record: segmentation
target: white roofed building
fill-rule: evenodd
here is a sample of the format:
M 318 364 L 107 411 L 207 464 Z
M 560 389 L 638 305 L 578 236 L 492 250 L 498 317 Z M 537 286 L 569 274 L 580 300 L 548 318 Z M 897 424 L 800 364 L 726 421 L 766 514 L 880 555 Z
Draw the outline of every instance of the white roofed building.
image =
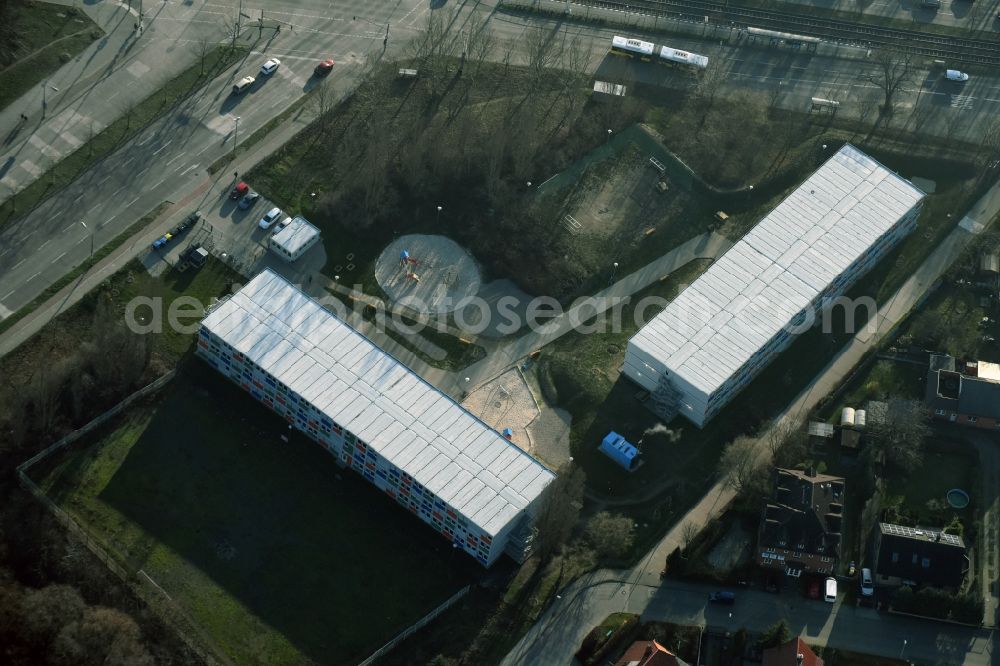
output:
M 925 193 L 849 144 L 837 152 L 663 310 L 629 340 L 623 373 L 651 392 L 656 411 L 666 420 L 680 413 L 701 428 L 791 342 L 796 331 L 805 331 L 821 307 L 843 293 L 915 226 Z
M 266 269 L 203 318 L 196 352 L 210 364 L 422 520 L 487 567 L 505 552 L 518 559 L 527 553 L 533 512 L 555 474 L 274 272 Z
M 288 263 L 295 261 L 320 240 L 321 234 L 319 229 L 300 216 L 295 216 L 290 223 L 272 235 L 269 240 L 269 248 Z

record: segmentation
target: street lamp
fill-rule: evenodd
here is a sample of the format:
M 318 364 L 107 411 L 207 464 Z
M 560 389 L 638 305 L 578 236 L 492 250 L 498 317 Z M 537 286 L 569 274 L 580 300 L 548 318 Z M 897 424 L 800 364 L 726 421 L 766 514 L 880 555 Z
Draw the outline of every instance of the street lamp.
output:
M 440 204 L 436 208 L 437 212 L 436 219 L 436 225 L 439 223 L 440 215 L 443 208 Z
M 609 142 L 611 137 L 613 130 L 609 128 L 607 131 L 608 137 Z
M 94 253 L 94 231 L 91 231 L 84 221 L 81 220 L 80 223 L 84 228 L 90 230 L 91 248 L 90 256 L 93 257 Z
M 614 282 L 616 275 L 617 269 L 619 265 L 618 262 L 614 262 L 613 267 L 609 281 L 609 287 Z
M 238 141 L 238 129 L 240 118 L 240 116 L 234 116 L 235 123 L 234 134 L 233 153 L 235 154 Z
M 902 659 L 903 658 L 903 654 L 907 645 L 908 641 L 904 638 L 900 653 L 900 657 L 898 658 Z

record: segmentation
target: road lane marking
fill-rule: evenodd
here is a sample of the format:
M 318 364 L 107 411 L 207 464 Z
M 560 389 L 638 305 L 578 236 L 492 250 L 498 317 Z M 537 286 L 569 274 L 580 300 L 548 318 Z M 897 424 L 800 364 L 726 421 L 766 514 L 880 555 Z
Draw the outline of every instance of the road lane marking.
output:
M 152 187 L 152 189 L 156 189 L 164 182 L 165 178 L 163 178 Z
M 15 269 L 23 263 L 26 259 L 26 258 L 21 260 L 13 266 L 12 266 L 10 270 L 14 270 Z
M 108 175 L 97 184 L 102 185 L 106 182 L 111 178 L 111 175 Z
M 38 250 L 40 250 L 46 246 L 52 239 L 50 238 L 41 244 L 37 249 Z
M 190 171 L 196 168 L 197 168 L 198 165 L 192 165 L 186 169 L 181 175 L 184 175 Z
M 140 197 L 138 196 L 126 205 L 130 208 L 133 204 L 137 202 Z
M 40 275 L 41 271 L 40 271 L 38 272 L 37 272 L 30 277 L 28 279 L 26 282 L 29 282 L 34 279 Z
M 118 195 L 121 191 L 125 189 L 125 185 L 114 192 L 113 197 Z
M 6 300 L 9 297 L 14 294 L 17 289 L 13 289 L 4 296 L 2 300 Z
M 54 264 L 56 263 L 66 255 L 68 251 L 64 252 L 54 259 L 53 259 L 52 263 Z
M 180 153 L 166 163 L 168 165 L 184 156 L 184 153 Z
M 169 140 L 153 153 L 153 155 L 157 155 L 158 154 L 172 143 L 172 140 Z

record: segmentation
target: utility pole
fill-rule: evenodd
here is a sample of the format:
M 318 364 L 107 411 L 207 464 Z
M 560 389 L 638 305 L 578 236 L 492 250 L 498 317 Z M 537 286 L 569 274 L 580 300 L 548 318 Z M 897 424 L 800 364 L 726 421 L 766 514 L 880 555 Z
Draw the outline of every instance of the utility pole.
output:
M 234 138 L 233 149 L 233 153 L 235 157 L 238 140 L 238 127 L 240 119 L 240 116 L 234 116 L 235 121 Z
M 85 222 L 81 220 L 80 223 L 84 228 L 90 231 L 91 247 L 90 256 L 93 257 L 94 253 L 94 230 L 90 230 L 88 226 Z

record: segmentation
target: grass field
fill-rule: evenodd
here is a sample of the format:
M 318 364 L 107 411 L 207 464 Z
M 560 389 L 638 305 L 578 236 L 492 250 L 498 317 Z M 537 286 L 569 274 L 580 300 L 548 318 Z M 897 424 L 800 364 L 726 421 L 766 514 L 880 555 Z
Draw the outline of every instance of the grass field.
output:
M 103 31 L 78 8 L 40 2 L 20 3 L 11 3 L 3 18 L 8 24 L 2 32 L 3 43 L 0 47 L 0 108 L 6 107 L 82 51 L 94 41 L 102 37 Z
M 286 424 L 198 361 L 192 360 L 154 405 L 136 409 L 107 430 L 93 446 L 71 453 L 40 480 L 55 501 L 86 524 L 132 570 L 142 569 L 195 617 L 223 650 L 239 663 L 355 663 L 452 594 L 482 570 L 468 558 L 454 555 L 446 542 L 350 471 L 341 471 L 329 454 L 294 434 L 288 444 L 279 440 Z
M 975 470 L 975 458 L 957 451 L 953 452 L 929 448 L 923 453 L 921 465 L 910 474 L 893 476 L 886 480 L 886 491 L 888 496 L 902 496 L 902 508 L 921 524 L 941 528 L 943 524 L 934 524 L 940 521 L 942 512 L 929 509 L 927 503 L 932 500 L 944 503 L 948 489 L 959 488 L 970 494 L 974 504 Z M 972 503 L 970 506 L 962 510 L 947 508 L 943 510 L 948 516 L 955 514 L 968 521 L 973 515 Z

